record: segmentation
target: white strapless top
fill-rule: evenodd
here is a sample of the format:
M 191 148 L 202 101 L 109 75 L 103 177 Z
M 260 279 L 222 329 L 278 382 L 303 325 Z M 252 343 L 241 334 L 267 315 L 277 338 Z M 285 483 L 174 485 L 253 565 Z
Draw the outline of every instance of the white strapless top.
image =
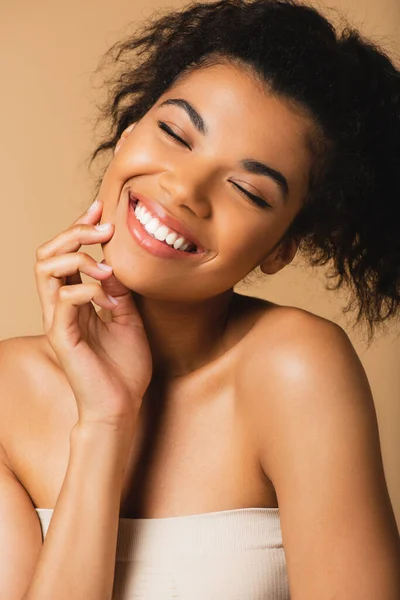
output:
M 245 508 L 177 517 L 142 519 L 120 518 L 117 545 L 113 600 L 290 600 L 289 591 L 280 525 L 279 508 Z M 49 509 L 36 509 L 45 538 L 53 511 Z

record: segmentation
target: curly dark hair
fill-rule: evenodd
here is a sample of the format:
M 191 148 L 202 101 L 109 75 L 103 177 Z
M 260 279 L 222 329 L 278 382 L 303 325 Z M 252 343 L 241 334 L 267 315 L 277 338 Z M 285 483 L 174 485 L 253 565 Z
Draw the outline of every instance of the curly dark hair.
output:
M 396 314 L 400 299 L 400 237 L 399 233 L 400 199 L 400 72 L 382 49 L 346 23 L 341 32 L 314 8 L 296 0 L 220 0 L 213 3 L 192 3 L 180 10 L 158 10 L 127 38 L 114 44 L 104 56 L 97 71 L 110 61 L 114 70 L 108 78 L 108 98 L 101 107 L 97 124 L 102 120 L 109 124 L 105 139 L 91 155 L 90 164 L 103 152 L 113 150 L 122 132 L 130 123 L 140 120 L 172 83 L 196 69 L 226 61 L 248 68 L 269 87 L 270 92 L 292 103 L 311 119 L 315 132 L 310 144 L 313 156 L 309 188 L 304 204 L 284 235 L 300 240 L 299 251 L 314 266 L 333 262 L 328 278 L 337 278 L 336 284 L 325 289 L 337 289 L 345 283 L 351 290 L 350 302 L 343 313 L 358 307 L 356 326 L 362 319 L 367 322 L 370 342 L 377 326 Z

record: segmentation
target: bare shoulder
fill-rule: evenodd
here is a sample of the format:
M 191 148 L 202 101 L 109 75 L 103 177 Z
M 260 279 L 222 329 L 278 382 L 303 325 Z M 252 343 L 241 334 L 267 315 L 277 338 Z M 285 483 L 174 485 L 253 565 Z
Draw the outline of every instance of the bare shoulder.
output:
M 16 368 L 21 367 L 29 369 L 31 367 L 37 368 L 41 364 L 48 364 L 49 361 L 57 364 L 55 356 L 47 340 L 45 335 L 34 335 L 30 336 L 22 336 L 5 339 L 0 341 L 0 369 L 3 369 L 7 365 L 8 368 Z
M 4 448 L 8 447 L 13 439 L 19 436 L 23 431 L 34 431 L 36 421 L 42 419 L 43 413 L 47 408 L 45 404 L 52 392 L 62 388 L 63 382 L 63 377 L 54 354 L 44 335 L 25 336 L 10 338 L 0 341 L 0 377 L 1 383 L 0 406 L 0 442 Z M 24 440 L 19 438 L 21 446 Z
M 336 323 L 306 310 L 293 306 L 280 305 L 257 297 L 242 296 L 236 300 L 240 308 L 241 313 L 249 315 L 247 321 L 251 335 L 246 337 L 245 344 L 243 344 L 244 352 L 249 350 L 247 343 L 251 348 L 251 354 L 255 353 L 261 360 L 273 349 L 275 354 L 279 350 L 285 357 L 289 350 L 296 351 L 296 339 L 297 341 L 297 349 L 303 351 L 305 347 L 311 350 L 329 342 L 334 345 L 334 339 L 342 339 L 344 343 L 352 345 L 344 330 Z M 284 365 L 288 364 L 285 359 Z
M 240 397 L 246 398 L 246 409 L 254 420 L 255 425 L 261 422 L 275 423 L 279 420 L 281 426 L 286 428 L 297 407 L 301 414 L 296 416 L 296 420 L 311 409 L 311 405 L 316 402 L 319 410 L 330 410 L 329 403 L 338 401 L 338 395 L 326 393 L 332 381 L 349 390 L 352 384 L 361 387 L 362 402 L 373 411 L 373 403 L 366 375 L 358 356 L 346 332 L 336 323 L 300 308 L 269 303 L 262 301 L 256 305 L 258 313 L 253 327 L 243 341 L 238 362 L 237 381 Z M 265 429 L 262 434 L 265 439 Z M 339 394 L 339 398 L 345 397 Z
M 307 427 L 311 413 L 321 427 L 324 418 L 329 420 L 333 413 L 341 414 L 344 419 L 352 410 L 368 416 L 373 431 L 376 418 L 374 403 L 366 373 L 354 347 L 343 328 L 329 320 L 297 307 L 274 305 L 273 310 L 266 310 L 257 323 L 248 341 L 249 348 L 244 348 L 240 371 L 240 383 L 243 391 L 250 398 L 249 409 L 253 415 L 255 424 L 264 423 L 261 435 L 266 439 L 266 423 L 283 429 L 286 435 L 292 434 L 301 436 L 301 426 Z M 263 440 L 264 469 L 273 469 L 267 464 L 268 460 Z
M 277 496 L 290 585 L 297 597 L 312 598 L 345 597 L 370 599 L 378 597 L 397 598 L 400 591 L 398 564 L 400 554 L 398 533 L 384 475 L 374 400 L 364 368 L 348 336 L 339 325 L 308 312 L 283 306 L 259 319 L 249 340 L 249 347 L 243 355 L 240 382 L 247 401 L 261 467 L 274 486 Z
M 16 396 L 29 385 L 36 383 L 40 391 L 40 385 L 46 385 L 46 378 L 43 379 L 43 375 L 48 376 L 50 368 L 58 370 L 58 364 L 54 354 L 44 335 L 39 335 L 35 336 L 24 336 L 5 339 L 0 341 L 0 373 L 3 391 L 2 400 L 6 400 L 11 395 Z

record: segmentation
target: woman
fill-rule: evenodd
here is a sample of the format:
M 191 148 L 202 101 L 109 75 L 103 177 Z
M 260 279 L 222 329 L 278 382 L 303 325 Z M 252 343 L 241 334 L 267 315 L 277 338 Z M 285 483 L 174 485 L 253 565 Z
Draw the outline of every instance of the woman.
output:
M 93 153 L 113 151 L 91 209 L 37 250 L 36 278 L 43 311 L 44 336 L 5 339 L 1 344 L 1 476 L 0 597 L 9 600 L 221 599 L 394 600 L 400 596 L 398 535 L 384 477 L 374 405 L 366 375 L 347 335 L 338 325 L 300 309 L 235 294 L 232 288 L 258 266 L 269 276 L 284 268 L 299 250 L 320 265 L 331 259 L 340 284 L 347 283 L 372 336 L 375 326 L 396 315 L 399 304 L 399 221 L 400 77 L 387 55 L 349 28 L 340 34 L 317 11 L 298 2 L 222 0 L 213 4 L 192 4 L 146 23 L 143 30 L 115 47 L 109 56 L 123 65 L 111 84 L 112 96 L 104 115 L 111 118 L 111 134 Z M 79 246 L 101 243 L 105 259 L 98 264 Z M 98 281 L 82 283 L 80 272 Z

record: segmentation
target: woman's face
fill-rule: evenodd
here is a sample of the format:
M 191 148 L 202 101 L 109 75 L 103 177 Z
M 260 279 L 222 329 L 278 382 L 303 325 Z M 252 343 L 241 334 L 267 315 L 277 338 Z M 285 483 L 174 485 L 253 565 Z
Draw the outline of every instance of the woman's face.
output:
M 106 262 L 113 266 L 115 276 L 127 287 L 144 296 L 166 300 L 189 301 L 207 299 L 230 289 L 257 266 L 261 264 L 267 272 L 274 272 L 292 259 L 296 249 L 293 245 L 279 254 L 280 247 L 274 248 L 300 209 L 307 190 L 311 160 L 305 139 L 310 124 L 285 103 L 269 95 L 249 73 L 232 65 L 218 65 L 194 71 L 170 88 L 129 132 L 124 133 L 103 179 L 99 195 L 104 205 L 102 221 L 115 223 L 115 233 L 109 242 L 102 246 Z M 195 238 L 204 251 L 195 253 L 170 248 L 165 256 L 166 241 L 156 241 L 136 218 L 129 201 L 138 195 L 144 196 L 143 202 L 150 214 L 169 225 L 168 236 L 182 227 L 188 238 Z M 288 190 L 267 174 L 268 169 L 246 170 L 245 159 L 262 163 L 281 174 L 277 178 L 287 182 Z M 165 100 L 182 99 L 189 104 L 170 102 L 162 106 Z M 198 112 L 190 119 L 190 105 Z M 183 141 L 169 136 L 168 128 Z M 259 200 L 247 197 L 246 192 L 258 196 Z

